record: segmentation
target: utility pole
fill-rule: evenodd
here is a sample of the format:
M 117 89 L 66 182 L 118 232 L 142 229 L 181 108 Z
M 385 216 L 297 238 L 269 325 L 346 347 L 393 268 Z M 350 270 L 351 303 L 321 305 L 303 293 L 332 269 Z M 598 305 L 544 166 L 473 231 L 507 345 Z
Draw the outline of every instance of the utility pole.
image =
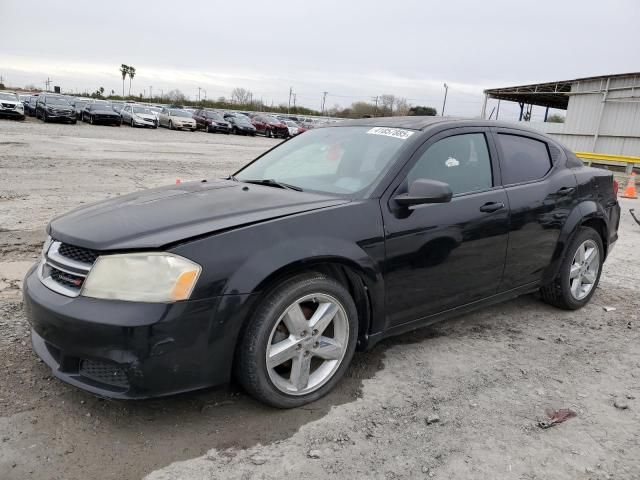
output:
M 46 87 L 46 91 L 49 92 L 50 86 L 51 81 L 49 77 L 48 77 L 46 81 L 44 82 Z
M 441 116 L 444 116 L 445 109 L 447 96 L 448 90 L 448 85 L 445 83 L 444 82 L 445 93 L 444 97 L 442 110 L 441 112 Z
M 323 92 L 323 96 L 321 106 L 321 114 L 324 115 L 325 105 L 326 97 L 328 93 L 329 92 L 325 92 L 327 91 Z
M 288 103 L 287 114 L 289 114 L 290 113 L 291 101 L 293 90 L 292 92 L 292 87 L 290 87 L 289 92 L 289 98 Z
M 375 103 L 374 115 L 378 116 L 377 115 L 377 113 L 379 97 L 377 96 L 373 97 L 372 96 L 372 101 L 376 102 Z
M 294 109 L 296 109 L 296 103 L 297 95 L 295 92 L 293 95 L 293 99 Z

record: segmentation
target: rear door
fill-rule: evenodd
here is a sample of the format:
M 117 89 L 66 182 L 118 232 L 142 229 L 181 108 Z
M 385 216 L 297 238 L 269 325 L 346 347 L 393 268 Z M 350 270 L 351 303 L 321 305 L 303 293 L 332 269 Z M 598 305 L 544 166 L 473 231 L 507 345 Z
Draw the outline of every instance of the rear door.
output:
M 503 183 L 508 198 L 510 213 L 509 241 L 504 275 L 500 290 L 504 291 L 541 280 L 544 272 L 551 262 L 555 251 L 560 232 L 564 225 L 569 214 L 577 203 L 576 179 L 572 171 L 565 167 L 565 157 L 561 150 L 546 138 L 537 134 L 516 129 L 496 128 L 492 131 L 498 150 Z
M 385 267 L 387 326 L 392 327 L 419 319 L 496 294 L 502 276 L 507 245 L 508 213 L 506 194 L 501 186 L 495 148 L 488 130 L 484 128 L 453 128 L 440 133 L 430 138 L 417 150 L 393 184 L 387 198 L 383 197 L 381 206 L 385 228 L 387 261 Z M 407 209 L 396 208 L 393 196 L 406 192 L 409 184 L 419 178 L 438 180 L 449 184 L 454 194 L 450 203 L 420 205 Z

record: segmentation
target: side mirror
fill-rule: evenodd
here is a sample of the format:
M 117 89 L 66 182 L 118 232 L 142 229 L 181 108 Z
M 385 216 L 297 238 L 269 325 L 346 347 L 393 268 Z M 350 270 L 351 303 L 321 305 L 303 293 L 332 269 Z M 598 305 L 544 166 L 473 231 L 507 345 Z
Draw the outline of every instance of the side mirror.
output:
M 417 179 L 410 184 L 408 193 L 397 195 L 394 199 L 399 206 L 408 207 L 422 204 L 439 203 L 445 203 L 450 202 L 453 194 L 450 186 L 446 183 L 434 180 L 424 179 Z

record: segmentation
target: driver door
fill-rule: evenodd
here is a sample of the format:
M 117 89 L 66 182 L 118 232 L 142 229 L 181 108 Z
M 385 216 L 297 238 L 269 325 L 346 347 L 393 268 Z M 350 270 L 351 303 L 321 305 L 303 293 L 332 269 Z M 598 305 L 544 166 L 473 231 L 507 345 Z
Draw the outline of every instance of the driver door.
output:
M 484 128 L 455 128 L 438 134 L 426 141 L 412 157 L 392 186 L 392 192 L 382 205 L 386 240 L 386 259 L 385 272 L 387 327 L 397 326 L 417 320 L 494 295 L 497 291 L 504 271 L 509 221 L 508 198 L 500 184 L 497 157 L 492 138 Z M 401 207 L 394 202 L 394 196 L 406 192 L 410 183 L 420 178 L 442 181 L 451 187 L 453 196 L 450 202 Z

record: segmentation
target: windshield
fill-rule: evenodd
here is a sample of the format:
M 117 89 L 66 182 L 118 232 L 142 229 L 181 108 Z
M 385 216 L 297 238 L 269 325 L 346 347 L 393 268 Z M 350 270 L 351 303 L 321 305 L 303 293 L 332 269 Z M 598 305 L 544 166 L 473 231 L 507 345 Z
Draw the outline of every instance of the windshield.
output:
M 7 100 L 14 101 L 18 100 L 18 96 L 16 94 L 12 93 L 6 93 L 0 92 L 0 100 Z
M 143 107 L 134 106 L 132 109 L 133 113 L 140 114 L 152 114 L 151 110 L 149 108 Z
M 46 99 L 46 103 L 52 105 L 70 105 L 68 101 L 66 99 L 58 97 L 47 97 Z
M 222 122 L 225 121 L 223 117 L 219 113 L 213 112 L 206 112 L 206 117 L 214 120 Z
M 310 131 L 285 142 L 238 172 L 235 176 L 239 181 L 258 180 L 272 180 L 285 183 L 309 190 L 338 194 L 353 194 L 370 186 L 387 171 L 394 156 L 415 131 L 399 129 L 389 129 L 377 127 L 328 127 Z
M 187 111 L 183 110 L 177 110 L 173 109 L 169 111 L 171 116 L 182 117 L 186 117 L 191 118 L 192 116 L 192 114 Z
M 251 125 L 251 123 L 247 117 L 245 116 L 235 116 L 230 118 L 234 119 L 238 123 L 246 124 Z

